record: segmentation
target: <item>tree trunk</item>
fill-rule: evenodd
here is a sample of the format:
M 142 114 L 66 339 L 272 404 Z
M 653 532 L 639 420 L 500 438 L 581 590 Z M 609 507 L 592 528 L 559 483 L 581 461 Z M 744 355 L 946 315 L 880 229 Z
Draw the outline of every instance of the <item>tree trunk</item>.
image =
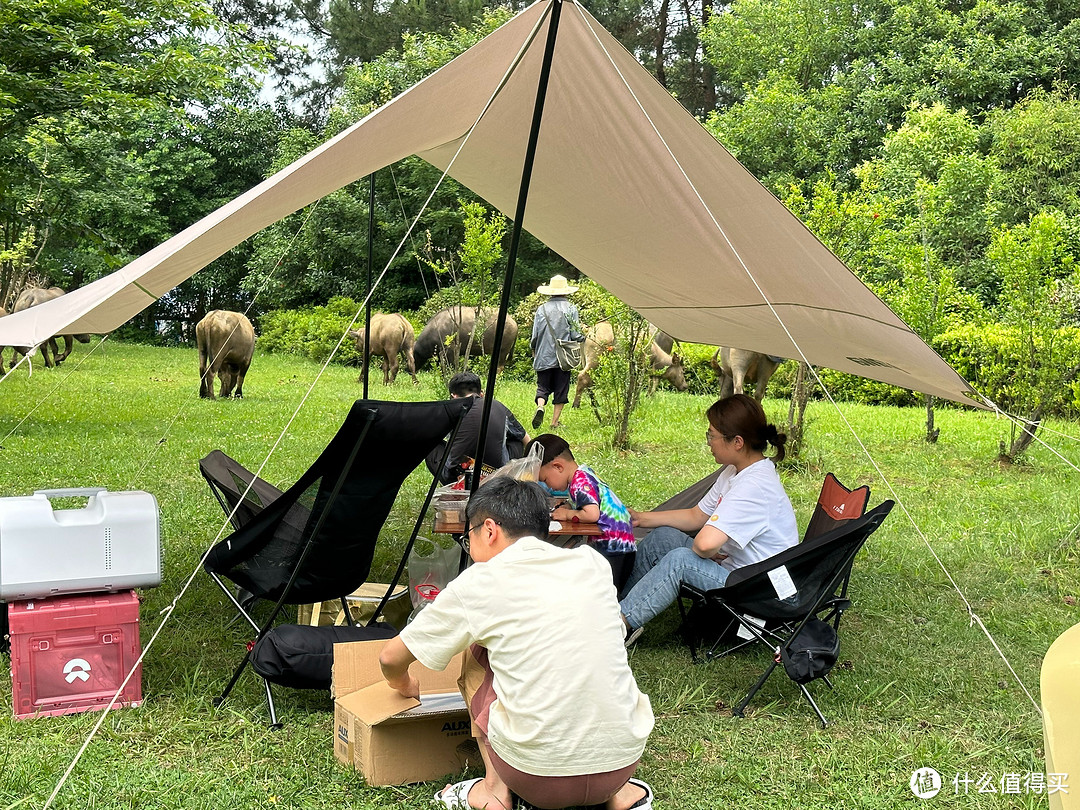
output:
M 657 19 L 657 31 L 654 43 L 655 57 L 655 75 L 659 83 L 666 88 L 665 54 L 670 4 L 670 0 L 662 0 Z
M 927 394 L 924 396 L 925 400 L 927 417 L 926 426 L 927 431 L 925 439 L 929 443 L 936 443 L 939 435 L 939 429 L 934 427 L 934 396 Z
M 702 88 L 702 111 L 705 115 L 710 111 L 715 110 L 717 105 L 716 91 L 715 72 L 710 62 L 703 58 L 701 74 Z M 704 31 L 707 26 L 712 13 L 711 0 L 702 0 L 702 23 L 701 30 Z
M 801 361 L 798 366 L 790 401 L 787 427 L 786 432 L 788 437 L 787 446 L 787 453 L 794 458 L 799 454 L 803 440 L 805 411 L 808 400 L 810 387 L 807 383 L 808 365 Z
M 1003 460 L 1013 463 L 1022 455 L 1034 439 L 1042 420 L 1045 407 L 1041 404 L 1036 407 L 1025 421 L 1019 435 L 1014 438 Z

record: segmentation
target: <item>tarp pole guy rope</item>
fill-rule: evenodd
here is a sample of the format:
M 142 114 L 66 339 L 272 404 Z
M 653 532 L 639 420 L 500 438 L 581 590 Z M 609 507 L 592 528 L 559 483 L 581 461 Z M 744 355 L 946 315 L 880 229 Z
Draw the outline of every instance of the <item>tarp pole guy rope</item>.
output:
M 706 203 L 669 145 L 639 100 L 617 64 L 583 13 L 583 19 L 600 47 L 657 136 L 724 240 L 791 342 L 838 414 L 913 527 L 958 594 L 973 624 L 978 624 L 1040 716 L 1041 708 L 1017 674 L 986 626 L 974 611 L 970 602 L 933 548 L 878 464 L 848 421 L 819 377 L 813 365 L 808 362 L 801 348 L 765 293 L 724 229 Z

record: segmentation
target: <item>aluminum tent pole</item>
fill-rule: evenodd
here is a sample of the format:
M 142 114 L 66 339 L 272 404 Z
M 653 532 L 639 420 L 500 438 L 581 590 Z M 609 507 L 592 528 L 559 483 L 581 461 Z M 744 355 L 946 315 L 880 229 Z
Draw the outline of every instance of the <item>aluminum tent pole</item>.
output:
M 375 171 L 369 175 L 369 207 L 367 257 L 367 293 L 365 299 L 365 316 L 363 360 L 362 370 L 363 398 L 368 399 L 368 390 L 371 335 L 371 300 L 373 281 L 373 251 L 374 229 L 375 179 Z
M 513 225 L 509 252 L 488 375 L 476 452 L 477 470 L 482 462 L 490 416 L 491 404 L 494 398 L 499 357 L 502 350 L 503 337 L 520 240 L 542 117 L 547 91 L 563 0 L 552 0 L 551 15 L 538 83 L 530 132 L 524 159 L 522 175 Z M 470 490 L 474 493 L 480 482 L 480 472 L 474 472 Z

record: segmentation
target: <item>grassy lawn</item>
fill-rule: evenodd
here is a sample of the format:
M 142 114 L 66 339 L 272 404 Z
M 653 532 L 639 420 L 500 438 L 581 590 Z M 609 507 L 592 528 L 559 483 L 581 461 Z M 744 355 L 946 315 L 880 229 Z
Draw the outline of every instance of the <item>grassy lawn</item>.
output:
M 1040 715 L 977 625 L 926 544 L 938 555 L 1037 701 L 1041 658 L 1054 639 L 1078 619 L 1080 490 L 1073 470 L 1039 446 L 1024 466 L 1003 470 L 994 461 L 1006 423 L 970 409 L 939 411 L 940 441 L 923 443 L 923 411 L 843 405 L 843 412 L 889 481 L 889 490 L 831 405 L 812 402 L 808 417 L 808 448 L 781 472 L 803 527 L 827 470 L 849 485 L 871 484 L 871 505 L 893 496 L 899 505 L 856 560 L 852 609 L 844 619 L 834 693 L 817 683 L 810 687 L 832 724 L 823 731 L 790 680 L 775 674 L 741 720 L 730 712 L 765 665 L 758 651 L 695 666 L 673 633 L 679 620 L 674 607 L 648 627 L 630 660 L 642 689 L 650 695 L 658 721 L 639 774 L 653 785 L 661 808 L 887 808 L 922 804 L 907 788 L 913 769 L 933 765 L 946 783 L 930 804 L 980 808 L 1046 806 L 1045 795 L 980 793 L 974 781 L 957 796 L 952 777 L 988 778 L 1000 790 L 1002 776 L 1044 771 Z M 148 490 L 159 499 L 166 565 L 163 585 L 143 592 L 142 635 L 145 644 L 223 526 L 223 514 L 198 472 L 197 460 L 218 447 L 252 469 L 258 467 L 311 385 L 319 367 L 305 361 L 259 354 L 246 381 L 244 401 L 199 401 L 196 351 L 108 343 L 84 361 L 86 346 L 58 371 L 17 372 L 0 385 L 0 495 L 26 494 L 36 489 L 82 486 Z M 224 685 L 250 636 L 208 576 L 197 574 L 143 664 L 144 706 L 112 713 L 54 801 L 61 808 L 373 808 L 427 805 L 436 784 L 374 789 L 333 759 L 328 695 L 277 689 L 285 730 L 270 732 L 260 683 L 249 673 L 220 709 L 210 703 Z M 614 453 L 589 411 L 565 412 L 565 435 L 578 456 L 602 474 L 629 505 L 646 509 L 701 477 L 713 466 L 704 442 L 706 398 L 663 391 L 636 412 L 632 453 Z M 0 682 L 0 807 L 42 807 L 96 721 L 97 713 L 19 722 L 10 719 L 10 680 Z M 278 486 L 291 484 L 325 445 L 360 392 L 355 368 L 327 370 L 262 474 Z M 380 539 L 372 579 L 385 581 L 395 566 L 428 482 L 418 472 L 408 480 Z M 414 399 L 442 397 L 436 376 L 428 371 L 414 387 L 406 376 L 388 390 L 373 377 L 373 398 Z M 510 382 L 497 394 L 525 423 L 532 412 L 530 384 Z M 786 418 L 787 401 L 766 400 L 766 409 L 778 424 Z M 1080 460 L 1075 442 L 1049 437 L 1074 464 Z M 1075 437 L 1078 426 L 1058 423 L 1050 427 Z

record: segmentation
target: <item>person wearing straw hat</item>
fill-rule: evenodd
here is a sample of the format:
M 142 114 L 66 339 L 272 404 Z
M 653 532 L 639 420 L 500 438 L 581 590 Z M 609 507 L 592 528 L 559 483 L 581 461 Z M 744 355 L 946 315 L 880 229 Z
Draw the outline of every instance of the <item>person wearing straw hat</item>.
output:
M 534 355 L 533 366 L 537 374 L 536 407 L 531 426 L 537 430 L 543 421 L 546 404 L 550 397 L 553 404 L 553 412 L 550 427 L 556 430 L 560 425 L 560 417 L 564 406 L 568 401 L 571 372 L 560 368 L 556 351 L 556 340 L 584 341 L 584 336 L 581 332 L 578 308 L 567 298 L 579 288 L 570 284 L 564 275 L 554 275 L 548 284 L 538 286 L 537 292 L 551 297 L 537 309 L 534 318 L 530 343 Z

